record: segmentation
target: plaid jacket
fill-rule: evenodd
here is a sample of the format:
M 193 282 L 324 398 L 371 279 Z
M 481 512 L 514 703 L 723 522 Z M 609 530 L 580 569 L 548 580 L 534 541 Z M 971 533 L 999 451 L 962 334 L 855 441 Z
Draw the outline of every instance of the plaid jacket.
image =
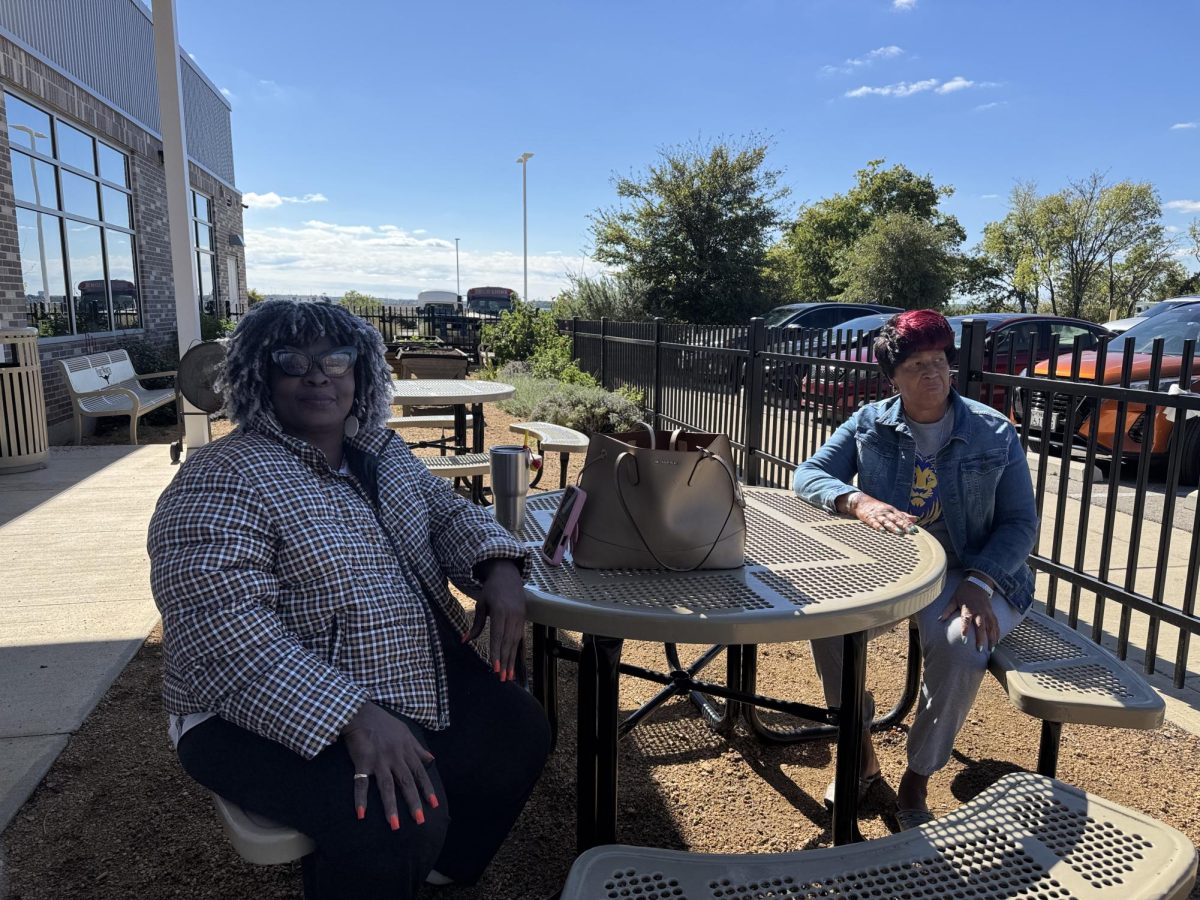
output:
M 160 498 L 149 528 L 152 591 L 162 617 L 165 650 L 164 703 L 170 716 L 209 711 L 310 758 L 333 742 L 364 701 L 371 699 L 435 730 L 450 725 L 444 669 L 432 615 L 438 606 L 462 632 L 468 628 L 467 615 L 448 590 L 447 576 L 465 591 L 479 590 L 471 571 L 483 559 L 512 558 L 529 568 L 523 550 L 487 512 L 455 494 L 447 481 L 432 475 L 389 430 L 364 430 L 348 442 L 347 458 L 378 478 L 378 515 L 356 477 L 336 474 L 313 446 L 271 428 L 255 431 L 240 430 L 192 453 Z

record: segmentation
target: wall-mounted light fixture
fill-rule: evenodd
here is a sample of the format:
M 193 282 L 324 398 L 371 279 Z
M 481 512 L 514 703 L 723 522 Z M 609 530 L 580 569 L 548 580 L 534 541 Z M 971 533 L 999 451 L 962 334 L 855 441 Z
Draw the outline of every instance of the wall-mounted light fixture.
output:
M 237 233 L 230 233 L 228 242 L 231 247 L 245 247 L 244 241 L 241 235 Z

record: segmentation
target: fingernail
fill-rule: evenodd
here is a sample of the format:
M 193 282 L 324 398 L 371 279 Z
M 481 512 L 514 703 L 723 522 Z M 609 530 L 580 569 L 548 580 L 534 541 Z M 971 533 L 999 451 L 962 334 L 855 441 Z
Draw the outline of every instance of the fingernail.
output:
M 414 819 L 418 825 L 423 825 L 425 822 L 425 817 L 423 812 L 420 808 L 414 811 Z
M 356 807 L 357 820 L 363 820 L 365 816 L 365 807 L 360 805 Z
M 392 814 L 388 819 L 390 826 L 393 831 L 399 830 L 400 824 L 398 814 Z
M 508 671 L 508 680 L 511 681 L 515 680 L 515 667 L 511 667 Z
M 498 660 L 495 660 L 493 666 L 494 671 L 496 674 L 500 674 L 501 670 L 500 664 Z
M 507 670 L 499 671 L 500 682 L 504 682 L 506 680 Z
M 467 631 L 462 633 L 461 638 L 461 643 L 466 643 L 469 635 L 469 631 Z
M 961 642 L 965 645 L 968 641 L 968 636 L 967 634 L 963 634 L 961 638 Z
M 428 801 L 432 808 L 436 809 L 439 808 L 440 804 L 436 794 L 431 793 L 428 797 Z

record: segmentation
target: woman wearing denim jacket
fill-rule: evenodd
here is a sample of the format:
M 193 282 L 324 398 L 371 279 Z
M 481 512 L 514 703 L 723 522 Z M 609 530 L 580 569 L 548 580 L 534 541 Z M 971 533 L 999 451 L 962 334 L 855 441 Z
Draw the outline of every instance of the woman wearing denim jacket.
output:
M 947 557 L 946 581 L 941 596 L 917 615 L 925 677 L 907 746 L 908 766 L 897 791 L 897 821 L 903 830 L 932 820 L 927 804 L 928 780 L 947 763 L 956 737 L 975 698 L 992 649 L 1021 619 L 1033 600 L 1033 576 L 1025 561 L 1036 539 L 1037 515 L 1026 458 L 1013 426 L 993 408 L 961 397 L 951 386 L 950 369 L 955 360 L 954 334 L 944 317 L 930 309 L 898 313 L 887 323 L 874 343 L 875 359 L 899 394 L 859 409 L 818 451 L 795 470 L 794 487 L 800 498 L 823 509 L 855 517 L 871 528 L 901 536 L 920 526 L 941 542 Z M 840 706 L 841 638 L 813 641 L 814 660 L 829 705 Z M 864 732 L 860 797 L 882 776 L 868 730 Z M 869 723 L 874 706 L 869 694 L 864 701 Z M 832 804 L 833 784 L 824 798 Z

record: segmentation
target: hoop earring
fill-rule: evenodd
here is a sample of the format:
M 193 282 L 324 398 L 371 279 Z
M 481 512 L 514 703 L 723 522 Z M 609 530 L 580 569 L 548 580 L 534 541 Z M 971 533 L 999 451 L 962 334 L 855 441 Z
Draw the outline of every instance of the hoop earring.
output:
M 358 434 L 360 427 L 360 422 L 356 415 L 351 414 L 344 420 L 343 431 L 344 437 L 349 438 L 353 438 Z

